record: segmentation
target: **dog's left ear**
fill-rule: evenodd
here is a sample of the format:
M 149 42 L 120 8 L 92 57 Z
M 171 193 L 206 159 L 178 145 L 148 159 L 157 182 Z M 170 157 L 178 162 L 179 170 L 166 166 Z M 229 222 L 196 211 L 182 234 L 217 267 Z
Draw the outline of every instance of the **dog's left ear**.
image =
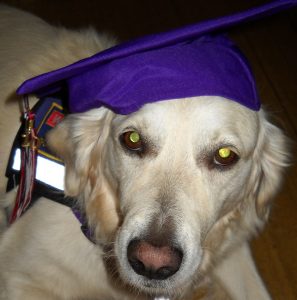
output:
M 105 155 L 107 151 L 107 141 L 110 131 L 110 124 L 114 114 L 109 110 L 105 108 L 101 108 L 78 114 L 72 114 L 67 116 L 57 127 L 50 131 L 47 137 L 47 142 L 49 146 L 65 163 L 65 195 L 77 198 L 79 202 L 84 208 L 88 218 L 89 225 L 93 227 L 95 232 L 96 236 L 102 240 L 108 240 L 113 234 L 119 222 L 115 189 L 106 178 L 103 164 Z
M 252 194 L 253 194 L 252 198 L 256 199 L 256 212 L 259 218 L 263 220 L 267 219 L 269 212 L 270 204 L 280 187 L 282 182 L 284 169 L 289 166 L 290 155 L 289 154 L 289 140 L 279 128 L 274 125 L 269 121 L 266 113 L 262 110 L 259 112 L 260 126 L 259 136 L 257 146 L 255 150 L 253 159 L 254 163 L 253 169 L 252 171 L 250 185 Z
M 82 193 L 84 193 L 88 185 L 89 175 L 93 155 L 96 149 L 97 163 L 98 168 L 101 160 L 104 142 L 109 133 L 109 121 L 111 112 L 106 109 L 102 108 L 79 114 L 69 114 L 64 120 L 48 133 L 46 138 L 49 148 L 59 157 L 65 162 L 65 195 L 73 197 L 77 197 Z

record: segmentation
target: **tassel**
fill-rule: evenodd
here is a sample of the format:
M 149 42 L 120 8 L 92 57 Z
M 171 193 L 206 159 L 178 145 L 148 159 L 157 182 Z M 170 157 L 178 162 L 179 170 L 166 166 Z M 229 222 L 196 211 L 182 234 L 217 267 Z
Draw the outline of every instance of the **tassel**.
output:
M 39 144 L 39 140 L 36 134 L 34 126 L 35 120 L 35 114 L 30 110 L 28 98 L 26 95 L 23 99 L 24 107 L 23 121 L 24 123 L 24 132 L 22 135 L 23 140 L 21 147 L 21 160 L 20 177 L 20 181 L 17 193 L 15 205 L 10 218 L 9 223 L 11 224 L 22 215 L 31 203 L 32 195 L 34 187 L 34 183 L 36 171 L 36 167 L 37 153 Z

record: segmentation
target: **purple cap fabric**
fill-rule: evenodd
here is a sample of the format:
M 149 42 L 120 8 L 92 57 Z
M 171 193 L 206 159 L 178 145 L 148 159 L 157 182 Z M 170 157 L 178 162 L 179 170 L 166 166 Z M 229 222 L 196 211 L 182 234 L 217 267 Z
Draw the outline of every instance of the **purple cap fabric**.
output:
M 71 112 L 83 112 L 90 109 L 105 106 L 119 114 L 128 114 L 136 111 L 145 104 L 165 100 L 199 96 L 221 96 L 237 102 L 253 110 L 259 110 L 260 102 L 252 72 L 246 59 L 237 47 L 226 37 L 218 32 L 234 25 L 276 13 L 281 10 L 289 8 L 297 4 L 297 0 L 277 0 L 262 6 L 221 18 L 206 21 L 167 32 L 147 36 L 110 48 L 95 55 L 65 67 L 33 78 L 26 81 L 18 88 L 17 93 L 21 95 L 34 93 L 38 94 L 46 92 L 66 84 L 69 92 L 69 106 Z

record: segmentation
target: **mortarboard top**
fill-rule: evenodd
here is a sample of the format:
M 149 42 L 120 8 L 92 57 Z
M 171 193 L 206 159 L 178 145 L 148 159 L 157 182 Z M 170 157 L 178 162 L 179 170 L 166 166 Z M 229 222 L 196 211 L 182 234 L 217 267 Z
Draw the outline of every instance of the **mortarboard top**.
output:
M 221 96 L 237 102 L 253 110 L 260 110 L 260 102 L 254 78 L 247 61 L 238 48 L 225 36 L 219 32 L 232 26 L 273 14 L 281 10 L 297 5 L 297 0 L 276 0 L 264 5 L 228 16 L 202 22 L 170 31 L 146 36 L 112 47 L 97 54 L 60 69 L 37 76 L 24 82 L 17 90 L 18 95 L 31 94 L 42 94 L 66 85 L 68 89 L 68 97 L 70 112 L 83 112 L 90 109 L 104 106 L 120 114 L 128 114 L 136 111 L 145 104 L 165 100 L 199 96 Z

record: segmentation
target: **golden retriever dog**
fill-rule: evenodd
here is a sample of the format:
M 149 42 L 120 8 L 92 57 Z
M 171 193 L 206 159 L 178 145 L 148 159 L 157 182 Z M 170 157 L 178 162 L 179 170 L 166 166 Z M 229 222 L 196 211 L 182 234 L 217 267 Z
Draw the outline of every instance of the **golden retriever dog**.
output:
M 10 227 L 6 221 L 15 199 L 15 190 L 6 193 L 5 170 L 13 140 L 20 125 L 20 100 L 14 92 L 25 79 L 67 65 L 111 46 L 113 40 L 92 30 L 72 31 L 51 26 L 33 15 L 1 5 L 0 12 L 0 112 L 1 177 L 0 254 L 0 300 L 83 300 L 168 299 L 173 300 L 208 299 L 271 299 L 258 273 L 249 250 L 248 241 L 264 224 L 268 217 L 271 201 L 278 190 L 288 160 L 287 141 L 281 130 L 272 124 L 263 110 L 253 111 L 235 102 L 218 97 L 205 96 L 146 104 L 138 111 L 129 115 L 118 115 L 104 107 L 77 114 L 69 114 L 48 136 L 48 145 L 65 163 L 65 195 L 76 198 L 94 232 L 94 244 L 81 233 L 80 224 L 70 208 L 42 197 L 20 218 Z M 136 147 L 130 145 L 127 137 L 136 131 L 142 136 Z M 226 146 L 231 152 L 229 159 L 223 161 L 217 152 Z M 31 96 L 31 105 L 37 101 Z

